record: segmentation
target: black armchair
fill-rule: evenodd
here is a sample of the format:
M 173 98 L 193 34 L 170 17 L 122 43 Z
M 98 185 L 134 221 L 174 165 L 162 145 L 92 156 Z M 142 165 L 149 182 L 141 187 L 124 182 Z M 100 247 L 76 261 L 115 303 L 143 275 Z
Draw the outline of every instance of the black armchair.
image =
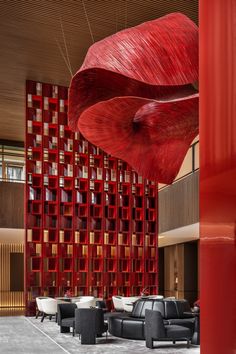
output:
M 60 327 L 60 332 L 62 333 L 66 333 L 70 332 L 70 327 L 74 328 L 73 329 L 73 335 L 74 337 L 75 318 L 75 310 L 77 307 L 75 303 L 62 303 L 57 305 L 57 322 Z
M 187 340 L 187 346 L 189 349 L 189 345 L 192 335 L 191 329 L 181 326 L 177 325 L 171 325 L 165 324 L 161 312 L 150 310 L 145 310 L 145 331 L 146 347 L 153 349 L 153 340 L 160 341 L 173 341 L 174 345 L 176 341 L 180 341 Z
M 102 333 L 106 332 L 106 336 L 107 334 L 108 326 L 104 321 L 104 314 L 102 309 L 92 308 L 88 308 L 90 309 L 83 308 L 85 309 L 76 309 L 75 312 L 75 333 L 77 333 L 81 335 L 81 344 L 96 344 L 96 336 L 102 336 Z
M 106 301 L 104 300 L 97 300 L 96 303 L 96 307 L 102 309 L 104 313 L 108 312 L 108 307 L 107 309 Z

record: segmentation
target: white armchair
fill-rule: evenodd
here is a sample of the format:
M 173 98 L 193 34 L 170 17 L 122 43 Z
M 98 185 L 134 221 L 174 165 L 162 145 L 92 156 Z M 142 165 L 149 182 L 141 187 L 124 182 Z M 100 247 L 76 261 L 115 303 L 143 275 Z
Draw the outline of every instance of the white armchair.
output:
M 123 312 L 124 310 L 124 308 L 122 300 L 122 296 L 112 296 L 112 300 L 115 311 L 119 312 Z
M 57 311 L 57 303 L 58 303 L 56 299 L 50 298 L 46 298 L 48 299 L 41 299 L 42 310 L 43 314 L 41 321 L 42 323 L 46 316 L 49 316 L 49 319 L 53 318 L 51 317 L 55 315 L 56 315 Z
M 125 312 L 127 312 L 131 313 L 132 311 L 134 302 L 138 300 L 139 298 L 140 300 L 140 296 L 136 296 L 134 297 L 122 297 L 122 301 L 123 307 Z
M 164 296 L 162 295 L 149 295 L 151 296 L 147 296 L 152 299 L 156 299 L 160 300 L 164 299 Z
M 71 297 L 71 302 L 74 303 L 79 302 L 80 301 L 80 297 Z
M 86 308 L 95 307 L 96 301 L 96 299 L 94 297 L 90 296 L 82 296 L 84 297 L 80 297 L 78 302 L 76 302 L 77 309 L 78 308 Z
M 41 296 L 43 297 L 36 297 L 36 319 L 41 315 L 43 315 L 43 310 L 41 300 L 46 299 L 50 298 L 49 297 L 45 297 Z

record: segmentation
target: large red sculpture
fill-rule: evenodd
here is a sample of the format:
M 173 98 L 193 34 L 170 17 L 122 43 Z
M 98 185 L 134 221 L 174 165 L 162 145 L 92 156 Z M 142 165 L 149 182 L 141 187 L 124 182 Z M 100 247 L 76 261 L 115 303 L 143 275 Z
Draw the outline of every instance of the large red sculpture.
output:
M 174 13 L 153 21 L 147 22 L 136 27 L 129 28 L 92 45 L 88 52 L 81 68 L 72 79 L 69 94 L 69 123 L 72 129 L 81 131 L 88 140 L 112 155 L 126 161 L 145 178 L 156 180 L 163 183 L 171 183 L 177 175 L 189 146 L 194 138 L 198 133 L 198 95 L 192 84 L 198 80 L 198 30 L 196 25 L 184 15 L 179 13 Z

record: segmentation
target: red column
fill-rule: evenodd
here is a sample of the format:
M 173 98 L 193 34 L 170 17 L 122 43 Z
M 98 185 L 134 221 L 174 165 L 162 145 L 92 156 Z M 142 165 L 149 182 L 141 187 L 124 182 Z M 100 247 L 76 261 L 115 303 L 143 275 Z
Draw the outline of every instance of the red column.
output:
M 201 292 L 201 354 L 231 354 L 236 353 L 236 237 L 236 89 L 236 0 L 216 0 L 212 1 L 200 0 L 200 212 Z

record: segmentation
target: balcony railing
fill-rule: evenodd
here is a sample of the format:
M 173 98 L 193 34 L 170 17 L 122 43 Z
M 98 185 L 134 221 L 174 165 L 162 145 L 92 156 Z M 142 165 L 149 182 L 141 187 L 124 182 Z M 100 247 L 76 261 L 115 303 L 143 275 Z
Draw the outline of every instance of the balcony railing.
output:
M 22 147 L 10 146 L 4 145 L 0 145 L 0 181 L 13 182 L 24 183 L 25 179 L 25 161 L 24 148 Z

